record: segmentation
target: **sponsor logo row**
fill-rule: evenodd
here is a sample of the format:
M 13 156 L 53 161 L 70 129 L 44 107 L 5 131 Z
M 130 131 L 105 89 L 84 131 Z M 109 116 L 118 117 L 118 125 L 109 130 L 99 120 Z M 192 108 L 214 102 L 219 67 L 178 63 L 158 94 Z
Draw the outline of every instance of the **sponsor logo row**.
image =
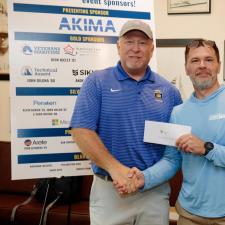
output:
M 72 56 L 88 56 L 86 55 L 96 56 L 100 54 L 101 52 L 101 48 L 99 47 L 93 47 L 75 46 L 70 45 L 72 44 L 67 44 L 67 45 L 62 47 L 54 46 L 44 46 L 30 45 L 26 44 L 22 46 L 22 53 L 25 55 L 31 56 L 34 55 L 63 55 L 61 54 Z

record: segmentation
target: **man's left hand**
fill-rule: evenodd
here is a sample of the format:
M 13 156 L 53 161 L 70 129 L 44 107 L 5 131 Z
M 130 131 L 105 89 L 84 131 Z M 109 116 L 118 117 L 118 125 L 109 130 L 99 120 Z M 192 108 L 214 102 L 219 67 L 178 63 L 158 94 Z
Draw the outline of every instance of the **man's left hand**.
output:
M 195 136 L 192 134 L 186 134 L 181 136 L 177 139 L 176 144 L 177 148 L 187 153 L 192 153 L 198 155 L 203 155 L 205 152 L 204 144 L 205 142 L 199 138 Z

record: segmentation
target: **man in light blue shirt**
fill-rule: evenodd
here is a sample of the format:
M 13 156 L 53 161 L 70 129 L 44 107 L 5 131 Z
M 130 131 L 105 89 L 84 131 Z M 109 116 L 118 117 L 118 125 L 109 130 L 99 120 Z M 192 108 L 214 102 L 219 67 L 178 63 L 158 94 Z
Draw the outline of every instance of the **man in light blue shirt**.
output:
M 141 191 L 150 189 L 166 181 L 172 177 L 181 166 L 183 177 L 183 181 L 176 207 L 179 217 L 178 225 L 225 225 L 225 85 L 219 85 L 218 78 L 218 74 L 220 70 L 220 60 L 219 51 L 214 41 L 201 39 L 192 41 L 186 46 L 185 55 L 185 69 L 193 84 L 194 92 L 188 100 L 173 109 L 170 120 L 171 123 L 187 125 L 192 127 L 191 134 L 180 136 L 176 142 L 176 147 L 167 147 L 163 157 L 159 162 L 145 170 L 142 173 L 134 168 L 132 173 L 136 173 L 136 183 L 137 187 L 142 188 Z M 126 191 L 122 187 L 120 191 Z

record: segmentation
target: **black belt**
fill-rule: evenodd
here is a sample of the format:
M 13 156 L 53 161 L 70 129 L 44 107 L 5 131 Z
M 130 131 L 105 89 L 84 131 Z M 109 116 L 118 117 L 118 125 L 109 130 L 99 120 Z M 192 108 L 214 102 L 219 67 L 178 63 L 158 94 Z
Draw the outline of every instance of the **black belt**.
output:
M 103 175 L 99 174 L 96 174 L 94 175 L 101 179 L 105 181 L 109 181 L 111 182 L 114 180 L 110 177 L 112 176 Z

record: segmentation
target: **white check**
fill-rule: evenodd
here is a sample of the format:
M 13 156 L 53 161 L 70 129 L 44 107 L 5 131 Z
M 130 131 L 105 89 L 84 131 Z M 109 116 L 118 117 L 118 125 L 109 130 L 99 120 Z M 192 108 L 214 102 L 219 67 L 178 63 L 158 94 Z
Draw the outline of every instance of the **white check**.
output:
M 175 146 L 176 139 L 182 135 L 187 134 L 191 132 L 191 128 L 192 127 L 183 125 L 168 123 L 159 122 L 151 121 L 145 121 L 144 140 L 144 142 L 160 144 L 166 145 Z

